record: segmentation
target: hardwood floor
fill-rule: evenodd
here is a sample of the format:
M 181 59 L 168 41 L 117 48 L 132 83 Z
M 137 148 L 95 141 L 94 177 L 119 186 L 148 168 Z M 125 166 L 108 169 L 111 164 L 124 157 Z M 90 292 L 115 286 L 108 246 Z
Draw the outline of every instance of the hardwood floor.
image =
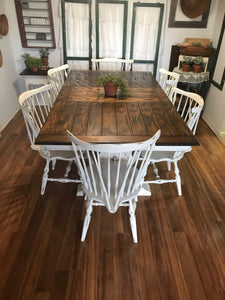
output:
M 126 208 L 122 208 L 114 215 L 107 213 L 106 209 L 98 207 L 94 209 L 90 226 L 85 243 L 81 243 L 80 239 L 84 212 L 84 202 L 82 197 L 76 197 L 76 184 L 48 183 L 45 195 L 40 195 L 41 178 L 45 161 L 36 152 L 30 149 L 29 143 L 22 116 L 20 111 L 3 132 L 0 142 L 0 269 L 0 300 L 32 299 L 37 300 L 63 299 L 108 300 L 190 299 L 225 299 L 225 147 L 214 135 L 201 119 L 196 135 L 201 145 L 196 147 L 179 162 L 182 179 L 183 196 L 178 198 L 175 184 L 151 185 L 152 196 L 139 198 L 136 213 L 139 243 L 133 243 L 129 225 L 129 218 Z M 166 165 L 160 165 L 160 172 L 166 172 Z M 59 165 L 59 172 L 64 170 L 64 165 Z

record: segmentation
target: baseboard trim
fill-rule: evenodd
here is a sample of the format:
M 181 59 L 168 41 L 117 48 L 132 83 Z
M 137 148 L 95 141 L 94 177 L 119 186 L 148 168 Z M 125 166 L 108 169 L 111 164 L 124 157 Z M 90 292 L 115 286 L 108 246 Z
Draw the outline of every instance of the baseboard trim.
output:
M 207 117 L 207 116 L 203 114 L 202 117 L 202 118 L 207 124 L 210 128 L 215 134 L 217 136 L 221 135 L 220 134 L 220 133 L 213 125 Z
M 219 136 L 225 144 L 225 131 L 221 131 L 219 134 Z
M 220 132 L 217 130 L 215 128 L 211 123 L 207 117 L 208 116 L 203 115 L 205 116 L 202 116 L 202 118 L 207 124 L 220 141 L 225 147 L 225 131 L 220 131 Z
M 18 112 L 20 109 L 20 107 L 18 107 L 16 111 L 12 114 L 8 120 L 3 126 L 0 130 L 0 139 L 2 137 L 2 133 L 3 131 L 10 122 Z

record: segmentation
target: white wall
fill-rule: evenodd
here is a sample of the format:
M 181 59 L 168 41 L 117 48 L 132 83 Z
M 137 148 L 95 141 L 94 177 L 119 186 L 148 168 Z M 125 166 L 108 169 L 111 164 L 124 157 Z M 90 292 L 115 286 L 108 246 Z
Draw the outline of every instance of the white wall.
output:
M 26 49 L 22 48 L 21 43 L 16 14 L 14 0 L 0 0 L 0 13 L 5 13 L 8 19 L 10 29 L 7 36 L 0 36 L 0 46 L 3 56 L 3 66 L 0 70 L 0 86 L 1 90 L 0 103 L 0 132 L 18 109 L 18 96 L 25 88 L 24 81 L 19 74 L 25 67 L 23 60 L 20 56 L 26 52 L 38 57 L 38 50 L 32 49 Z M 179 42 L 183 42 L 186 37 L 195 37 L 215 39 L 214 28 L 218 31 L 219 27 L 217 20 L 217 14 L 221 14 L 220 9 L 217 9 L 218 3 L 224 3 L 224 0 L 212 0 L 208 24 L 207 28 L 197 29 L 181 28 L 168 28 L 168 22 L 170 6 L 170 0 L 168 0 L 165 9 L 165 18 L 164 22 L 165 26 L 165 39 L 159 67 L 164 67 L 168 69 L 170 57 L 171 46 Z M 210 124 L 220 131 L 225 116 L 221 110 L 225 111 L 223 103 L 224 94 L 214 87 L 211 87 L 207 102 L 207 108 L 205 111 Z M 51 66 L 58 66 L 63 63 L 62 56 L 62 50 L 59 46 L 61 40 L 60 35 L 61 21 L 58 9 L 59 4 L 59 0 L 52 0 L 53 16 L 57 49 L 53 50 L 50 50 L 49 62 Z M 219 105 L 221 105 L 222 109 L 215 109 L 213 103 L 215 96 Z M 218 114 L 221 114 L 218 119 Z M 217 122 L 219 118 L 221 121 Z
M 169 12 L 170 4 L 167 10 L 166 22 L 165 39 L 165 43 L 163 55 L 162 66 L 160 66 L 167 69 L 169 68 L 170 54 L 171 49 L 172 45 L 177 45 L 175 44 L 184 42 L 186 37 L 199 38 L 207 38 L 212 39 L 214 30 L 213 30 L 216 17 L 217 8 L 217 4 L 218 0 L 213 0 L 211 1 L 210 12 L 207 27 L 208 28 L 193 28 L 195 29 L 187 28 L 168 28 Z
M 38 50 L 22 48 L 19 31 L 16 13 L 14 0 L 0 0 L 0 14 L 4 13 L 7 17 L 9 25 L 9 31 L 7 36 L 0 35 L 0 47 L 3 57 L 3 65 L 0 69 L 0 91 L 1 89 L 0 98 L 0 133 L 18 110 L 19 109 L 18 100 L 19 94 L 25 90 L 24 79 L 19 74 L 25 69 L 25 65 L 21 55 L 27 52 L 34 56 L 38 56 Z M 61 20 L 59 24 L 60 18 L 58 14 L 58 0 L 52 1 L 56 39 L 57 42 L 59 38 L 59 25 L 61 25 Z M 61 56 L 62 50 L 55 49 L 57 50 L 51 50 L 49 61 L 51 66 L 59 66 L 62 62 Z
M 225 140 L 225 84 L 222 91 L 217 88 L 211 84 L 206 103 L 203 116 L 204 119 L 215 133 L 215 134 L 221 136 Z M 225 10 L 225 0 L 220 0 L 218 4 L 216 16 L 216 20 L 212 36 L 213 44 L 217 47 L 219 37 L 224 16 Z M 224 38 L 221 46 L 224 50 Z M 224 55 L 224 59 L 223 64 L 224 62 L 223 69 L 225 66 L 225 52 Z
M 17 83 L 18 75 L 16 69 L 15 62 L 13 56 L 13 48 L 15 45 L 11 38 L 13 34 L 14 26 L 12 26 L 14 14 L 10 12 L 14 12 L 15 8 L 14 7 L 14 1 L 0 1 L 0 14 L 4 13 L 7 17 L 9 25 L 9 32 L 7 36 L 0 35 L 0 48 L 2 53 L 3 59 L 3 65 L 0 69 L 0 91 L 1 89 L 0 98 L 0 131 L 7 123 L 13 115 L 14 115 L 18 108 L 17 98 L 18 92 L 18 88 Z

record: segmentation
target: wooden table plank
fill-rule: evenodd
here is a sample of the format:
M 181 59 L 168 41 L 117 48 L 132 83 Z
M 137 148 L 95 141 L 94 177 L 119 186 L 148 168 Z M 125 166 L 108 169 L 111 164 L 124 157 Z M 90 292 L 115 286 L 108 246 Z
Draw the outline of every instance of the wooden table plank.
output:
M 139 105 L 142 115 L 145 126 L 148 133 L 149 134 L 151 134 L 151 132 L 155 132 L 161 127 L 157 119 L 155 119 L 153 110 L 152 106 L 145 102 L 143 102 L 139 104 Z
M 77 135 L 85 135 L 87 132 L 87 126 L 89 117 L 90 103 L 86 102 L 85 103 L 81 102 L 74 102 L 75 103 L 73 104 L 77 103 L 77 109 L 75 114 L 73 117 L 74 121 L 71 127 L 66 129 L 72 130 L 70 131 L 72 132 L 76 132 Z M 70 102 L 70 103 L 74 103 L 72 102 Z M 72 116 L 72 113 L 71 114 Z M 54 135 L 54 132 L 53 133 Z
M 105 102 L 107 103 L 102 103 L 103 120 L 102 121 L 102 135 L 109 136 L 116 136 L 117 134 L 116 122 L 115 107 L 115 103 Z
M 147 135 L 147 130 L 146 130 L 142 115 L 140 110 L 139 107 L 138 103 L 127 103 L 128 112 L 130 120 L 130 123 L 133 135 Z
M 87 135 L 100 136 L 102 133 L 102 107 L 101 103 L 90 103 L 90 108 L 89 119 L 87 125 Z
M 130 121 L 129 117 L 126 103 L 122 102 L 118 102 L 115 109 L 116 113 L 117 127 L 117 135 L 120 136 L 128 135 L 129 136 L 133 135 L 132 133 Z
M 64 133 L 67 129 L 71 129 L 74 121 L 74 116 L 76 115 L 77 107 L 78 103 L 76 102 L 72 103 L 63 101 L 64 102 L 59 102 L 55 103 L 53 108 L 48 117 L 47 121 L 41 130 L 41 134 L 47 134 L 51 135 L 55 133 L 58 135 Z M 84 134 L 83 132 L 80 134 Z

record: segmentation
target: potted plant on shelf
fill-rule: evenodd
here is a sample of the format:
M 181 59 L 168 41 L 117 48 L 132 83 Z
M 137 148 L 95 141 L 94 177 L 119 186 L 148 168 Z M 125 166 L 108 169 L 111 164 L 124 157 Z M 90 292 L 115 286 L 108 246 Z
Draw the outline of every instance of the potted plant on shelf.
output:
M 190 65 L 192 61 L 192 58 L 189 56 L 183 56 L 182 67 L 182 71 L 185 72 L 189 72 L 190 68 Z
M 202 65 L 204 61 L 203 62 L 203 58 L 202 56 L 198 56 L 194 58 L 193 61 L 193 66 L 192 66 L 194 74 L 195 73 L 200 73 L 202 66 Z
M 49 63 L 48 64 L 49 50 L 47 48 L 43 48 L 39 50 L 39 53 L 42 61 L 42 65 L 47 67 Z
M 125 80 L 122 77 L 113 75 L 106 75 L 99 78 L 98 83 L 103 85 L 104 87 L 105 92 L 105 96 L 110 97 L 116 97 L 117 91 L 119 89 L 123 95 L 126 95 L 128 91 L 127 85 Z
M 28 68 L 26 61 L 29 57 L 30 59 L 30 54 L 29 53 L 25 53 L 22 55 L 21 56 L 24 60 L 24 62 L 26 66 L 27 70 Z
M 26 60 L 25 62 L 27 66 L 28 69 L 34 72 L 37 72 L 38 71 L 41 64 L 41 59 L 34 57 L 29 56 Z

